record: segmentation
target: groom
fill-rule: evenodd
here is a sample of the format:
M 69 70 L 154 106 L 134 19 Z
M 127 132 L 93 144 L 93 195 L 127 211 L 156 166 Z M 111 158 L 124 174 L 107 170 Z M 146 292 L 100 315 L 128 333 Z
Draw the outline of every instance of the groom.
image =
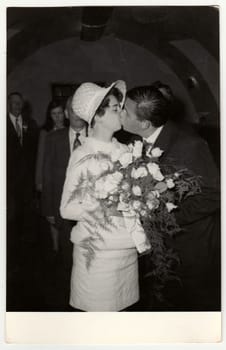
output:
M 172 98 L 168 99 L 159 89 L 153 86 L 141 86 L 128 91 L 124 109 L 122 113 L 122 122 L 125 130 L 137 134 L 143 139 L 164 151 L 160 159 L 160 163 L 172 162 L 180 168 L 186 168 L 202 178 L 202 192 L 196 196 L 192 196 L 183 201 L 180 206 L 175 212 L 176 220 L 182 231 L 171 239 L 169 241 L 170 246 L 178 252 L 181 262 L 178 272 L 182 282 L 181 287 L 172 285 L 166 291 L 170 303 L 167 310 L 177 311 L 214 311 L 220 308 L 220 285 L 220 280 L 219 217 L 220 196 L 219 191 L 219 176 L 206 142 L 187 126 L 178 125 L 168 119 L 169 111 L 172 105 Z

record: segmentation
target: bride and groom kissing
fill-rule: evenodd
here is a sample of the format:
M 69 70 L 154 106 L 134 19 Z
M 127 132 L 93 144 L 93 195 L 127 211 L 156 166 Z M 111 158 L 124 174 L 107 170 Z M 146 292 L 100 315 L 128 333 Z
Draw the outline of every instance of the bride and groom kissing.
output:
M 111 216 L 114 224 L 111 230 L 106 230 L 100 223 L 102 214 L 99 201 L 80 190 L 78 197 L 73 195 L 81 186 L 80 178 L 85 182 L 89 182 L 90 177 L 100 176 L 104 171 L 97 156 L 100 152 L 108 156 L 118 152 L 124 151 L 126 146 L 118 141 L 112 136 L 122 128 L 126 131 L 136 135 L 136 138 L 161 149 L 163 153 L 159 160 L 161 165 L 173 161 L 178 169 L 188 169 L 197 176 L 201 177 L 201 192 L 193 196 L 187 196 L 176 209 L 174 214 L 181 231 L 168 239 L 167 244 L 178 253 L 181 262 L 176 268 L 176 272 L 180 279 L 180 286 L 176 287 L 166 286 L 165 294 L 168 300 L 168 310 L 195 311 L 207 311 L 217 287 L 214 278 L 219 269 L 217 218 L 220 203 L 219 198 L 219 176 L 215 165 L 206 142 L 187 126 L 177 124 L 169 119 L 173 98 L 165 88 L 157 87 L 153 85 L 136 87 L 126 92 L 126 86 L 125 82 L 118 80 L 105 89 L 93 83 L 84 83 L 76 91 L 72 99 L 72 109 L 77 116 L 87 122 L 89 126 L 89 135 L 82 145 L 77 148 L 71 155 L 68 166 L 61 201 L 60 212 L 64 219 L 77 221 L 71 232 L 71 240 L 73 244 L 73 264 L 71 278 L 70 305 L 74 310 L 87 311 L 112 311 L 135 310 L 139 311 L 139 301 L 142 287 L 139 283 L 139 273 L 138 254 L 135 243 L 122 215 L 109 211 L 107 215 Z M 95 256 L 89 268 L 87 268 L 87 249 L 82 242 L 89 237 L 94 242 Z M 155 310 L 155 305 L 151 304 L 146 310 Z M 148 297 L 144 303 L 149 304 Z M 88 254 L 92 254 L 92 250 L 88 250 Z

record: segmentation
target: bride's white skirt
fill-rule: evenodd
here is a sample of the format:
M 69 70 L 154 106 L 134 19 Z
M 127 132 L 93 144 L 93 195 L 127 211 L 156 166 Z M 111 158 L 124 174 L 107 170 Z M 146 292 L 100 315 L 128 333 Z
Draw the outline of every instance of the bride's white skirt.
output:
M 135 248 L 130 248 L 118 250 L 97 250 L 94 258 L 92 259 L 90 267 L 87 270 L 86 263 L 86 258 L 84 255 L 85 251 L 84 248 L 77 244 L 74 244 L 73 259 L 73 266 L 71 280 L 70 306 L 86 311 L 119 311 L 135 303 L 139 300 L 138 266 L 137 252 Z

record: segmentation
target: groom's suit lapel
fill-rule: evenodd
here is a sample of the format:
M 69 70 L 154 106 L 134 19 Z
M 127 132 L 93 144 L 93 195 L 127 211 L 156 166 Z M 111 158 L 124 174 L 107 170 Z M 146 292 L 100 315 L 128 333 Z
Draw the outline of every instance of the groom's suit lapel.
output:
M 168 121 L 164 126 L 161 132 L 155 142 L 153 146 L 154 147 L 158 147 L 165 152 L 163 154 L 161 158 L 161 159 L 167 157 L 168 153 L 170 153 L 170 150 L 175 142 L 177 141 L 178 135 L 178 130 L 174 123 L 170 121 Z

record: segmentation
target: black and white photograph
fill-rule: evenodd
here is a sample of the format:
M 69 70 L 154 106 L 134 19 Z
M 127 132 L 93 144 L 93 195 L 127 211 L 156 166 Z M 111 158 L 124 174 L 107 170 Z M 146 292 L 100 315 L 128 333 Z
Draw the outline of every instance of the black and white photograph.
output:
M 37 314 L 82 319 L 89 315 L 109 314 L 118 317 L 138 317 L 173 315 L 219 315 L 222 309 L 221 218 L 221 127 L 220 84 L 220 6 L 214 5 L 157 6 L 129 5 L 84 6 L 80 4 L 50 6 L 10 4 L 6 4 L 6 121 L 5 125 L 6 143 L 6 231 L 5 235 L 6 269 L 6 315 Z M 220 328 L 214 337 L 209 342 L 220 342 Z M 7 339 L 13 344 L 14 340 L 9 335 Z

